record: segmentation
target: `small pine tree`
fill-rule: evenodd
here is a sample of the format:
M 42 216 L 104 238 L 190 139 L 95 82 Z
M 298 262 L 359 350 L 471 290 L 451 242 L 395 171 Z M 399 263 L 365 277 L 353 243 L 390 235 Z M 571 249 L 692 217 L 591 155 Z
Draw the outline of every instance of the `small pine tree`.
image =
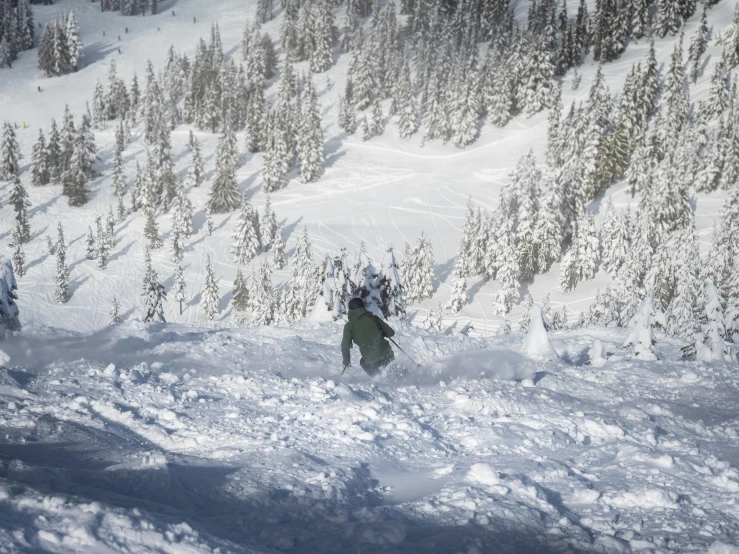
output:
M 683 349 L 684 354 L 695 356 L 697 360 L 708 362 L 719 361 L 734 362 L 733 357 L 726 343 L 727 336 L 721 300 L 714 284 L 710 281 L 705 284 L 704 297 L 705 324 L 703 324 L 701 332 L 697 333 L 695 344 Z
M 253 271 L 250 278 L 248 289 L 251 311 L 251 323 L 254 325 L 270 325 L 274 320 L 275 313 L 274 298 L 274 291 L 272 283 L 272 272 L 268 263 L 263 262 L 257 271 Z
M 654 323 L 665 328 L 666 324 L 665 319 L 661 311 L 657 310 L 654 305 L 654 299 L 651 292 L 645 296 L 642 306 L 630 322 L 632 330 L 623 344 L 622 347 L 626 348 L 633 347 L 633 354 L 634 358 L 647 361 L 658 360 L 652 346 L 657 343 L 654 335 L 653 328 Z
M 209 198 L 208 205 L 210 212 L 215 214 L 232 212 L 239 206 L 239 194 L 236 179 L 236 170 L 238 158 L 238 152 L 236 136 L 230 126 L 226 126 L 218 144 L 216 152 L 216 171 Z
M 35 186 L 41 186 L 49 184 L 51 177 L 51 170 L 49 162 L 49 152 L 47 147 L 43 130 L 39 129 L 39 134 L 37 142 L 33 146 L 31 161 L 31 168 L 32 184 Z
M 285 250 L 286 246 L 281 234 L 283 233 L 279 232 L 274 236 L 270 249 L 272 253 L 271 262 L 273 267 L 278 270 L 284 269 L 286 267 L 287 263 L 285 255 Z
M 534 304 L 533 298 L 531 294 L 528 292 L 524 298 L 523 307 L 523 314 L 519 322 L 519 330 L 523 332 L 527 332 L 529 328 L 530 320 L 530 312 L 531 308 Z
M 433 293 L 433 274 L 435 266 L 431 244 L 426 235 L 422 232 L 411 255 L 403 260 L 403 271 L 405 279 L 405 291 L 407 302 L 411 303 L 418 302 L 431 297 Z
M 212 235 L 214 228 L 214 224 L 210 210 L 206 208 L 206 224 L 208 236 L 212 236 Z
M 447 310 L 452 313 L 457 313 L 466 305 L 468 298 L 467 286 L 463 268 L 464 262 L 462 258 L 458 257 L 454 267 L 452 275 L 453 281 L 452 292 L 446 307 Z
M 177 227 L 173 227 L 171 234 L 170 243 L 170 257 L 173 263 L 178 263 L 182 261 L 183 257 L 184 244 L 181 236 Z
M 264 212 L 264 216 L 260 219 L 257 214 L 257 220 L 259 220 L 259 230 L 262 246 L 265 251 L 270 249 L 273 242 L 277 236 L 281 236 L 282 230 L 278 222 L 276 213 L 271 206 L 271 199 L 268 193 L 265 203 Z
M 156 222 L 154 210 L 153 206 L 145 206 L 146 220 L 144 230 L 144 235 L 148 242 L 148 248 L 155 250 L 161 248 L 163 244 L 159 237 L 158 227 Z
M 234 242 L 230 251 L 236 256 L 237 263 L 244 264 L 250 261 L 260 253 L 262 249 L 259 230 L 258 215 L 245 196 L 242 200 L 242 209 L 237 222 L 237 226 L 233 236 Z
M 20 224 L 17 224 L 12 233 L 12 241 L 11 245 L 13 248 L 12 261 L 14 273 L 21 278 L 25 275 L 25 254 L 23 250 L 22 231 Z
M 247 285 L 240 267 L 239 266 L 236 276 L 233 287 L 232 302 L 233 308 L 235 312 L 240 313 L 246 312 L 249 308 L 249 297 Z
M 175 267 L 174 299 L 179 305 L 179 312 L 181 316 L 183 312 L 183 303 L 187 300 L 186 285 L 180 259 L 178 260 Z
M 20 161 L 22 161 L 23 157 L 18 144 L 13 126 L 6 120 L 3 125 L 3 136 L 0 145 L 0 180 L 10 180 L 20 172 Z
M 500 284 L 501 288 L 496 294 L 494 302 L 494 309 L 498 315 L 504 315 L 510 312 L 514 303 L 518 301 L 519 297 L 519 285 L 518 277 L 520 272 L 518 264 L 518 258 L 514 241 L 513 232 L 509 222 L 508 226 L 499 234 L 498 247 L 500 251 L 500 265 L 497 270 L 496 277 Z
M 146 276 L 146 287 L 144 295 L 145 297 L 144 322 L 149 322 L 156 321 L 164 323 L 166 320 L 164 314 L 164 302 L 166 299 L 166 292 L 163 285 L 159 283 L 157 274 L 154 270 L 150 270 Z
M 177 188 L 177 192 L 174 203 L 173 227 L 177 229 L 182 238 L 186 239 L 191 237 L 193 230 L 192 224 L 193 210 L 192 204 L 187 196 L 183 183 L 180 181 Z
M 93 231 L 91 226 L 88 226 L 88 232 L 86 236 L 86 257 L 89 261 L 97 258 L 97 251 L 95 235 Z
M 323 151 L 324 143 L 321 125 L 320 109 L 315 88 L 310 77 L 307 86 L 307 98 L 301 114 L 302 118 L 299 125 L 298 131 L 297 150 L 300 162 L 300 176 L 302 182 L 314 182 L 319 178 L 323 170 Z
M 119 323 L 122 321 L 120 313 L 121 306 L 117 298 L 113 297 L 110 313 L 110 325 L 114 325 Z
M 206 260 L 206 265 L 205 269 L 206 273 L 203 292 L 202 291 L 201 307 L 206 316 L 209 320 L 213 320 L 216 314 L 221 312 L 219 306 L 220 300 L 219 293 L 217 284 L 215 280 L 215 276 L 211 261 L 210 255 L 207 255 Z
M 107 262 L 109 251 L 109 242 L 107 238 L 106 232 L 103 226 L 101 216 L 96 216 L 96 233 L 97 255 L 97 259 L 98 267 L 104 270 L 107 266 Z
M 28 220 L 28 208 L 31 204 L 26 190 L 22 184 L 18 173 L 12 176 L 13 186 L 10 194 L 9 203 L 13 206 L 15 213 L 15 218 L 20 230 L 20 240 L 25 243 L 30 241 L 30 226 Z
M 65 303 L 70 299 L 69 290 L 69 273 L 66 261 L 66 245 L 62 226 L 59 222 L 58 227 L 57 258 L 56 275 L 55 300 L 59 303 Z

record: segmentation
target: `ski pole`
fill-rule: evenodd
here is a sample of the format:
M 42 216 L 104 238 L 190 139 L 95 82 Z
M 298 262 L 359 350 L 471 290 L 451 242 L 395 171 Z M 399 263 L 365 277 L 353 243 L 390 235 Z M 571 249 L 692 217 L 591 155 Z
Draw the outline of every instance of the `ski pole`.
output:
M 406 357 L 418 367 L 422 367 L 402 349 L 392 338 L 388 337 L 387 337 L 390 342 L 392 342 Z

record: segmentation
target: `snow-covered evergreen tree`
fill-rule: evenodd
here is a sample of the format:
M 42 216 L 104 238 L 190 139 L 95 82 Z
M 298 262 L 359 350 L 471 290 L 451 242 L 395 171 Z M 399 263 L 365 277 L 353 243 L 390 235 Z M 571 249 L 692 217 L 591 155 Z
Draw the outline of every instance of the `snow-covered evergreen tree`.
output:
M 611 197 L 607 203 L 601 230 L 602 253 L 603 257 L 602 261 L 604 269 L 615 279 L 621 267 L 629 254 L 630 232 L 628 219 L 614 209 Z
M 663 39 L 667 34 L 676 35 L 683 23 L 683 18 L 680 12 L 680 2 L 677 0 L 659 0 L 658 6 L 659 6 L 654 26 L 656 34 Z
M 28 218 L 28 209 L 31 204 L 27 192 L 23 186 L 19 175 L 16 173 L 12 178 L 12 188 L 10 194 L 9 203 L 12 205 L 15 212 L 15 217 L 20 233 L 19 237 L 22 243 L 26 243 L 30 241 L 30 226 Z
M 595 275 L 600 257 L 600 246 L 594 219 L 592 215 L 586 213 L 578 220 L 570 248 L 564 256 L 561 264 L 558 285 L 564 293 L 574 289 L 580 281 L 592 279 Z
M 532 295 L 529 293 L 527 293 L 524 298 L 523 305 L 523 314 L 519 322 L 519 330 L 523 332 L 528 331 L 530 322 L 530 310 L 533 305 L 534 307 L 534 301 Z
M 12 179 L 15 175 L 19 174 L 20 168 L 20 162 L 23 158 L 22 154 L 19 147 L 13 126 L 6 120 L 3 125 L 3 130 L 2 143 L 0 146 L 0 181 L 4 180 L 8 181 Z
M 18 222 L 12 232 L 12 239 L 11 246 L 13 249 L 12 258 L 13 269 L 16 275 L 21 278 L 25 275 L 25 254 L 23 250 L 22 230 Z
M 103 225 L 101 216 L 96 216 L 96 233 L 97 259 L 98 267 L 104 270 L 107 266 L 107 262 L 109 253 L 109 241 L 107 237 L 106 231 Z
M 55 280 L 56 284 L 54 298 L 59 303 L 65 303 L 70 299 L 69 290 L 69 272 L 66 260 L 66 244 L 62 224 L 58 223 L 58 232 L 56 268 L 56 276 Z
M 200 306 L 206 316 L 209 320 L 213 320 L 216 314 L 221 312 L 219 306 L 220 300 L 218 286 L 215 280 L 215 274 L 212 265 L 209 253 L 206 258 L 204 287 L 202 293 Z
M 239 192 L 237 187 L 236 172 L 238 157 L 238 148 L 235 134 L 230 126 L 226 126 L 222 135 L 219 140 L 216 152 L 216 170 L 209 197 L 208 204 L 211 213 L 218 214 L 234 211 L 239 206 Z
M 120 303 L 116 297 L 114 296 L 111 304 L 111 308 L 109 313 L 110 317 L 110 325 L 114 325 L 119 323 L 122 321 L 120 313 L 121 307 Z
M 300 163 L 300 176 L 302 182 L 313 182 L 319 178 L 323 170 L 323 149 L 324 145 L 319 104 L 315 88 L 310 77 L 307 84 L 306 100 L 302 108 L 302 118 L 299 124 L 298 131 L 297 150 Z
M 518 301 L 520 284 L 518 278 L 519 274 L 518 257 L 515 246 L 515 240 L 511 222 L 508 222 L 498 235 L 496 247 L 499 252 L 498 262 L 495 274 L 501 288 L 496 294 L 493 304 L 494 311 L 499 315 L 503 316 L 510 312 L 514 303 Z
M 652 346 L 657 343 L 653 330 L 653 325 L 657 325 L 662 327 L 666 327 L 665 318 L 661 311 L 655 307 L 652 293 L 651 292 L 645 296 L 641 307 L 629 324 L 633 328 L 622 345 L 623 349 L 633 347 L 633 357 L 637 359 L 648 361 L 652 361 L 657 359 Z
M 700 24 L 692 38 L 690 43 L 688 60 L 690 64 L 690 76 L 693 83 L 696 83 L 702 71 L 702 58 L 707 49 L 709 28 L 707 21 L 706 5 L 704 2 Z
M 285 249 L 286 247 L 285 242 L 282 236 L 282 232 L 278 230 L 278 231 L 273 238 L 270 246 L 271 254 L 271 264 L 274 269 L 279 270 L 284 269 L 287 264 L 285 253 Z
M 272 272 L 271 268 L 267 262 L 263 262 L 257 270 L 252 272 L 248 284 L 248 294 L 251 311 L 251 324 L 256 326 L 269 325 L 274 321 L 275 313 L 274 314 L 275 306 L 274 291 L 272 283 Z
M 699 276 L 702 265 L 698 250 L 698 241 L 694 225 L 692 221 L 689 226 L 675 233 L 667 245 L 668 253 L 672 261 L 675 283 L 675 290 L 667 312 L 667 330 L 670 335 L 692 340 L 698 327 L 698 307 L 701 294 L 701 288 Z
M 175 266 L 175 276 L 173 291 L 174 289 L 174 300 L 178 302 L 180 315 L 183 313 L 183 304 L 187 299 L 186 284 L 183 271 L 181 264 L 181 260 L 177 260 Z
M 191 186 L 199 186 L 205 175 L 204 166 L 200 146 L 200 142 L 195 138 L 192 147 L 192 153 L 190 165 L 188 171 L 188 178 L 192 180 Z
M 151 269 L 146 276 L 144 298 L 145 296 L 145 304 L 143 322 L 150 322 L 155 321 L 160 322 L 166 322 L 164 314 L 164 302 L 167 296 L 163 285 L 159 282 L 157 272 Z
M 144 235 L 147 240 L 148 248 L 155 250 L 160 248 L 164 245 L 159 237 L 159 233 L 155 215 L 155 211 L 153 206 L 145 206 L 145 213 L 146 221 L 144 229 Z
M 338 123 L 340 128 L 348 135 L 353 134 L 356 130 L 357 125 L 356 120 L 356 114 L 353 105 L 347 101 L 345 96 L 342 95 L 339 100 L 339 110 Z
M 385 317 L 395 317 L 402 318 L 406 316 L 405 303 L 405 294 L 400 273 L 400 267 L 395 257 L 395 253 L 392 247 L 389 247 L 385 263 L 383 267 L 382 272 L 384 278 L 383 293 L 383 301 Z M 337 283 L 341 287 L 343 283 L 341 281 Z
M 237 225 L 233 237 L 234 241 L 231 250 L 235 257 L 238 264 L 244 264 L 252 260 L 255 256 L 261 252 L 262 246 L 259 229 L 258 215 L 245 196 L 242 200 L 242 208 L 237 221 Z
M 704 299 L 705 322 L 702 326 L 702 331 L 696 334 L 696 340 L 692 348 L 683 349 L 684 353 L 690 355 L 695 355 L 697 360 L 708 362 L 719 361 L 734 362 L 733 357 L 726 343 L 726 331 L 723 311 L 719 295 L 714 284 L 710 281 L 705 284 Z
M 183 183 L 181 181 L 178 183 L 176 196 L 174 202 L 173 227 L 176 228 L 183 239 L 187 239 L 192 235 L 193 229 L 192 225 L 193 209 L 192 204 L 189 199 L 185 190 Z
M 43 130 L 39 128 L 39 134 L 37 142 L 33 145 L 31 160 L 31 177 L 33 186 L 41 186 L 49 184 L 51 180 L 51 168 L 49 162 L 49 154 L 44 135 Z
M 522 105 L 528 115 L 532 116 L 548 106 L 552 95 L 553 79 L 555 68 L 551 53 L 540 40 L 537 44 L 532 45 L 524 59 L 521 70 L 519 95 L 521 95 Z
M 232 303 L 234 311 L 238 313 L 245 313 L 249 308 L 249 295 L 246 281 L 244 278 L 241 268 L 239 266 L 233 286 Z
M 431 297 L 433 293 L 433 274 L 435 266 L 431 243 L 424 233 L 422 233 L 413 249 L 409 258 L 404 257 L 403 264 L 403 272 L 406 302 L 410 303 L 415 303 Z
M 125 183 L 125 176 L 123 168 L 122 155 L 121 151 L 117 148 L 116 149 L 113 162 L 113 186 L 115 195 L 118 201 L 117 208 L 117 213 L 119 221 L 121 221 L 125 218 L 126 210 L 123 200 L 125 193 L 126 186 Z

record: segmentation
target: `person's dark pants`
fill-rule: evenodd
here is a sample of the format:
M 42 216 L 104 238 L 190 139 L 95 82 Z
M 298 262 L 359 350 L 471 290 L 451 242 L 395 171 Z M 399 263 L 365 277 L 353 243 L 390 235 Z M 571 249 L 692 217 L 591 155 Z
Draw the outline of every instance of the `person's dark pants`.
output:
M 387 356 L 375 362 L 371 363 L 366 362 L 363 358 L 360 361 L 360 365 L 365 372 L 371 377 L 374 377 L 378 375 L 382 369 L 394 360 L 394 354 L 391 353 Z

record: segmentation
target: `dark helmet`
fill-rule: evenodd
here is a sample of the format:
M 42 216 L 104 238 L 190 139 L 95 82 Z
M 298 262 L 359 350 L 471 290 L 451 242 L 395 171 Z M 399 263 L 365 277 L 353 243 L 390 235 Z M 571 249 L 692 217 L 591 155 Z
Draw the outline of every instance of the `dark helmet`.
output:
M 353 310 L 357 308 L 362 308 L 366 306 L 361 298 L 352 298 L 349 303 L 348 306 L 349 310 Z

